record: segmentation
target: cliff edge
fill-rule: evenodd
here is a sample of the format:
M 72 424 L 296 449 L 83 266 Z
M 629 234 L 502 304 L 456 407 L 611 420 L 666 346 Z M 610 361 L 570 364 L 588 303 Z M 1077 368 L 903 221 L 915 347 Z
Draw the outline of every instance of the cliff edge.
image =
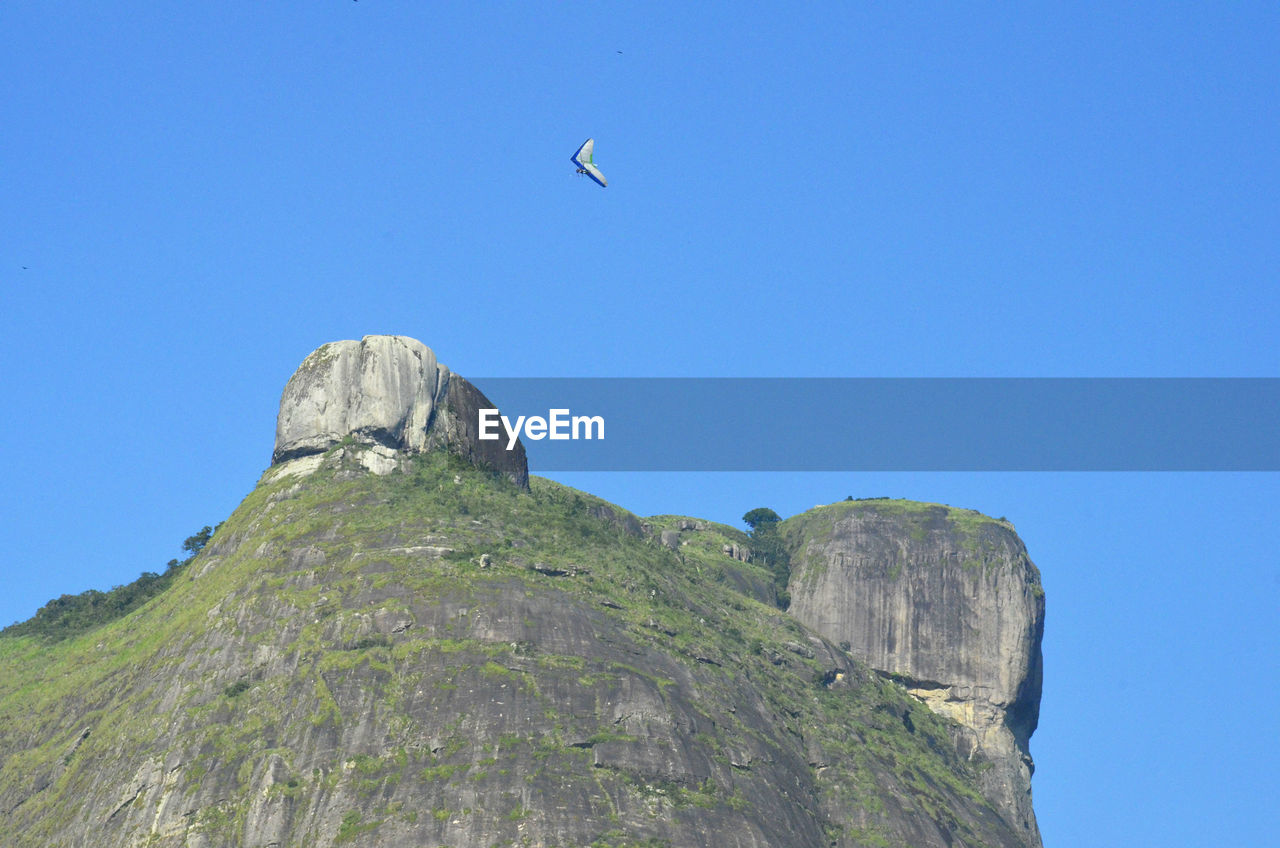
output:
M 1027 742 L 1037 726 L 1042 678 L 1041 644 L 1045 605 L 1039 573 L 1010 524 L 967 510 L 909 501 L 873 499 L 823 506 L 787 520 L 782 527 L 792 549 L 791 615 L 827 638 L 841 644 L 881 674 L 899 682 L 935 712 L 958 723 L 953 736 L 962 756 L 985 765 L 979 772 L 982 788 L 1031 846 L 1041 844 L 1031 801 L 1032 762 Z

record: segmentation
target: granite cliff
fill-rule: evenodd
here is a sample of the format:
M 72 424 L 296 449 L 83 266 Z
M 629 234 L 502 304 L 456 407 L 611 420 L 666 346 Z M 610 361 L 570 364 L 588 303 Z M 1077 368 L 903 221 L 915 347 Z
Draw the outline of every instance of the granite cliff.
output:
M 1032 846 L 1040 842 L 1031 800 L 1032 761 L 1027 743 L 1038 722 L 1042 675 L 1041 641 L 1044 622 L 1044 596 L 1039 573 L 1010 524 L 969 510 L 886 499 L 836 503 L 789 519 L 784 528 L 793 548 L 790 612 L 801 622 L 848 649 L 876 671 L 899 682 L 936 712 L 957 722 L 952 735 L 962 754 L 988 763 L 979 778 L 983 789 Z
M 1011 811 L 1000 751 L 951 703 L 1006 686 L 1014 695 L 982 695 L 1029 735 L 1039 692 L 1001 657 L 1012 637 L 952 632 L 948 616 L 935 626 L 898 607 L 951 603 L 928 592 L 972 589 L 965 576 L 924 577 L 935 560 L 921 553 L 881 564 L 915 586 L 905 602 L 883 588 L 884 622 L 939 634 L 925 645 L 897 637 L 882 656 L 838 608 L 856 596 L 839 569 L 846 531 L 792 518 L 785 528 L 794 552 L 793 616 L 777 607 L 772 573 L 750 560 L 750 538 L 734 528 L 675 515 L 642 519 L 587 494 L 527 475 L 522 455 L 490 455 L 475 440 L 466 417 L 487 400 L 417 343 L 399 336 L 324 346 L 306 359 L 283 393 L 273 466 L 169 588 L 119 619 L 56 642 L 25 635 L 0 637 L 0 831 L 14 848 L 472 846 L 813 846 L 1033 846 L 1039 841 Z M 1001 597 L 1003 559 L 988 550 L 974 571 Z M 905 551 L 917 529 L 885 524 L 876 531 Z M 885 670 L 902 651 L 919 663 Z M 1011 533 L 1001 538 L 1015 560 L 1021 545 Z M 951 551 L 942 529 L 937 550 Z

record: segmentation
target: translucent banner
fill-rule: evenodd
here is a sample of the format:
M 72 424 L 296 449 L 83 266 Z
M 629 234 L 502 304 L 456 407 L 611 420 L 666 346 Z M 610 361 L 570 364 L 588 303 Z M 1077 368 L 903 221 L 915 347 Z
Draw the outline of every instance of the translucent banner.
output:
M 531 471 L 1212 471 L 1280 471 L 1280 378 L 1184 379 L 1112 378 L 1100 379 L 998 378 L 987 379 L 737 378 L 478 378 L 473 380 L 499 410 L 482 421 L 482 431 L 505 444 L 517 434 L 527 450 Z

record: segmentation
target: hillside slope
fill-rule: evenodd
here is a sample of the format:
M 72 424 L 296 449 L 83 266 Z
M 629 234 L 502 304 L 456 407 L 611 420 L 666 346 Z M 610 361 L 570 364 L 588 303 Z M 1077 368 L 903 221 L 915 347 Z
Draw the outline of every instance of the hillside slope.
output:
M 686 846 L 1023 845 L 978 787 L 981 764 L 956 756 L 949 722 L 781 612 L 740 589 L 768 581 L 715 545 L 664 545 L 660 529 L 588 495 L 534 477 L 531 490 L 439 451 L 401 458 L 402 471 L 370 474 L 366 445 L 347 444 L 273 467 L 171 588 L 132 614 L 91 632 L 50 646 L 30 637 L 0 638 L 0 818 L 14 848 L 160 846 Z
M 7 848 L 247 848 L 579 846 L 851 848 L 855 846 L 1038 846 L 1038 840 L 1008 796 L 1001 751 L 971 743 L 969 726 L 911 680 L 885 679 L 883 657 L 847 642 L 843 650 L 779 608 L 789 589 L 824 608 L 860 586 L 849 572 L 809 593 L 823 557 L 865 533 L 799 516 L 783 529 L 804 568 L 787 587 L 783 543 L 686 516 L 640 518 L 591 496 L 528 475 L 524 452 L 478 439 L 477 414 L 491 402 L 419 342 L 401 335 L 324 344 L 305 359 L 283 390 L 272 468 L 195 557 L 155 582 L 117 593 L 62 630 L 55 603 L 45 622 L 0 633 L 0 830 Z M 936 599 L 923 589 L 897 615 L 927 629 Z M 905 549 L 921 528 L 888 523 L 876 531 L 886 550 Z M 948 663 L 985 668 L 989 655 L 960 639 Z M 885 568 L 875 549 L 855 555 L 873 577 Z M 822 632 L 844 619 L 810 621 Z

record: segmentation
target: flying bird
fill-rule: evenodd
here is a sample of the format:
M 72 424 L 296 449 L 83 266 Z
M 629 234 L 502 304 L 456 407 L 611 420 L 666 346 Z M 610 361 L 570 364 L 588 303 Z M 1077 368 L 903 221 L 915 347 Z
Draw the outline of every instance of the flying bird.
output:
M 607 187 L 607 180 L 592 160 L 594 143 L 593 138 L 588 138 L 572 156 L 571 160 L 577 167 L 577 173 L 587 175 L 602 187 Z

